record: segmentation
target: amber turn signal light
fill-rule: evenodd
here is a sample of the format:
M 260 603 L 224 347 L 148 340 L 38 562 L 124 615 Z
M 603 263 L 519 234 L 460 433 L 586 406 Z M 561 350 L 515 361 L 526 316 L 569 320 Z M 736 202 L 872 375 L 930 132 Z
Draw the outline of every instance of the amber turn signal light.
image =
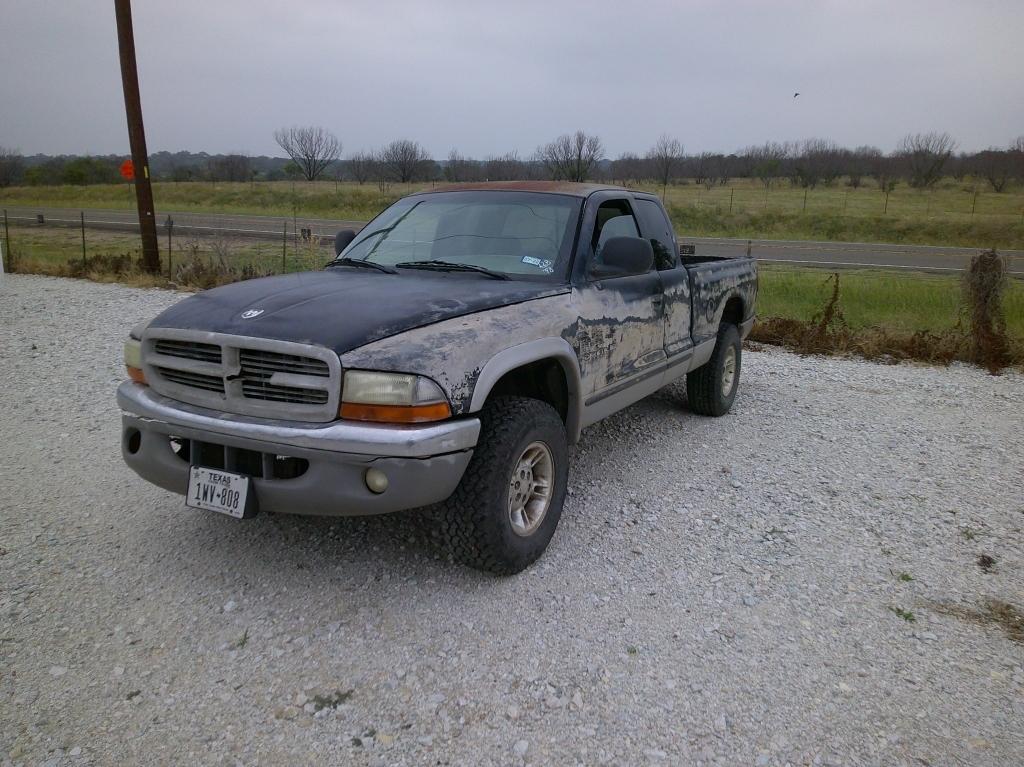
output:
M 341 419 L 386 423 L 419 423 L 443 420 L 451 416 L 450 406 L 445 402 L 422 405 L 402 406 L 394 405 L 377 405 L 342 402 L 339 413 Z
M 143 370 L 139 368 L 131 366 L 126 367 L 129 378 L 134 382 L 143 385 L 148 385 Z

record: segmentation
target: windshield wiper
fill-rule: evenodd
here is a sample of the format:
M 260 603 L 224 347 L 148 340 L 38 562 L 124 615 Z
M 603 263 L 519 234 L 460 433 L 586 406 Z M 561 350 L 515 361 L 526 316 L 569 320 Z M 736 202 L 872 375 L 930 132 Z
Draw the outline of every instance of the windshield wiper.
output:
M 356 259 L 345 257 L 341 257 L 327 263 L 325 268 L 337 265 L 341 265 L 373 268 L 373 269 L 390 274 L 395 274 L 399 273 L 395 269 L 379 263 L 366 260 Z
M 504 280 L 509 280 L 509 275 L 473 264 L 452 262 L 433 259 L 435 260 L 427 260 L 404 262 L 397 263 L 395 266 L 400 268 L 423 269 L 432 269 L 440 271 L 465 271 L 481 273 L 495 279 Z

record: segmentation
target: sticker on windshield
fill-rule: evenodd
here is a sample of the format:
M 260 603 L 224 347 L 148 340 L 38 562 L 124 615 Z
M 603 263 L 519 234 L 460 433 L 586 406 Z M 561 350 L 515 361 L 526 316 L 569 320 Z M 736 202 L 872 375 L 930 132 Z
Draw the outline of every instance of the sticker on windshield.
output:
M 550 260 L 537 258 L 530 256 L 523 256 L 521 260 L 522 263 L 526 263 L 537 267 L 547 273 L 553 273 L 553 262 Z

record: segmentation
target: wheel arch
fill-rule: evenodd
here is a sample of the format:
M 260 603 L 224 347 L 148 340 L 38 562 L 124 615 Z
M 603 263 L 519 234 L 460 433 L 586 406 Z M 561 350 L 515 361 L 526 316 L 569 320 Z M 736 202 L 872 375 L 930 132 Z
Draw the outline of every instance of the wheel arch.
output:
M 569 444 L 576 444 L 581 430 L 582 390 L 579 362 L 573 349 L 565 339 L 558 337 L 545 337 L 504 349 L 489 360 L 480 371 L 472 395 L 469 412 L 477 412 L 481 410 L 496 387 L 521 371 L 528 370 L 550 362 L 561 373 L 565 397 L 563 417 Z M 559 405 L 545 397 L 540 397 L 560 410 Z
M 744 321 L 746 308 L 743 297 L 737 292 L 733 292 L 725 301 L 720 319 L 719 324 L 726 322 L 739 326 Z

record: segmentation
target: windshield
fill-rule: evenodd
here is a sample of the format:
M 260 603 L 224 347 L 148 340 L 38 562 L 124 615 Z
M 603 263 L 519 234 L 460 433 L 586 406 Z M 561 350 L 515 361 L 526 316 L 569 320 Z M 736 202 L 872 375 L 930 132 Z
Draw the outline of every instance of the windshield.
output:
M 400 200 L 373 220 L 342 253 L 342 257 L 370 261 L 390 266 L 404 262 L 436 260 L 477 266 L 514 276 L 519 275 L 549 279 L 564 273 L 569 260 L 580 202 L 579 198 L 552 194 L 491 191 L 467 191 L 419 195 Z

